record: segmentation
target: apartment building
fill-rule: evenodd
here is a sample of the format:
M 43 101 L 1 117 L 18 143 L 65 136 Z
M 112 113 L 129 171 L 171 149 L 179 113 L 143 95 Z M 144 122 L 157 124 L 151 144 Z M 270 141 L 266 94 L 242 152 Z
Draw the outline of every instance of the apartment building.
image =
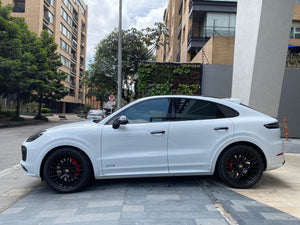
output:
M 10 4 L 14 5 L 12 16 L 24 18 L 28 25 L 29 29 L 39 35 L 42 30 L 46 30 L 54 37 L 55 41 L 58 45 L 58 52 L 61 56 L 61 60 L 64 65 L 59 69 L 67 74 L 67 78 L 63 83 L 69 92 L 68 96 L 58 102 L 56 109 L 59 112 L 72 112 L 75 110 L 79 111 L 86 102 L 85 95 L 85 90 L 82 84 L 83 74 L 85 70 L 86 54 L 88 11 L 88 7 L 83 0 L 2 0 L 3 5 Z
M 164 14 L 164 23 L 168 26 L 170 35 L 169 44 L 165 49 L 160 48 L 157 52 L 157 61 L 192 63 L 219 64 L 228 65 L 232 65 L 234 54 L 235 29 L 237 6 L 238 0 L 169 0 L 167 8 Z M 295 5 L 289 45 L 300 46 L 300 0 L 295 0 Z

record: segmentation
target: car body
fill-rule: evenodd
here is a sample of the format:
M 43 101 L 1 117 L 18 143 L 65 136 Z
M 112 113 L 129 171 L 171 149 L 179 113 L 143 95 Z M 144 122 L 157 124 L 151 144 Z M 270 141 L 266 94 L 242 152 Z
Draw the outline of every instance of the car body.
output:
M 104 118 L 104 114 L 102 110 L 98 109 L 90 109 L 85 118 L 87 120 L 102 120 Z
M 276 119 L 256 111 L 241 104 L 241 100 L 233 99 L 221 99 L 196 96 L 186 96 L 173 95 L 169 96 L 159 96 L 143 98 L 127 105 L 101 121 L 80 122 L 51 128 L 33 135 L 22 144 L 22 157 L 21 164 L 27 175 L 43 178 L 57 192 L 64 193 L 77 191 L 84 187 L 91 178 L 101 179 L 112 178 L 193 175 L 212 175 L 216 172 L 223 181 L 232 187 L 243 188 L 251 187 L 259 180 L 264 170 L 276 169 L 284 164 L 283 142 L 280 138 L 280 130 Z

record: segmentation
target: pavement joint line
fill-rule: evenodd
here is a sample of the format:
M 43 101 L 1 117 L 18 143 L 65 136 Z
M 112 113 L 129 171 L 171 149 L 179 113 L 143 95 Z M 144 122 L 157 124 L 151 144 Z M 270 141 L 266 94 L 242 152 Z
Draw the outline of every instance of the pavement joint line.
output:
M 225 209 L 221 203 L 219 202 L 217 203 L 213 203 L 214 205 L 221 215 L 226 221 L 229 225 L 238 225 L 238 224 L 229 212 L 225 210 Z
M 212 184 L 209 182 L 205 181 L 201 183 L 206 186 L 207 189 L 204 190 L 204 192 L 208 197 L 219 213 L 225 220 L 229 225 L 239 225 L 234 218 L 224 207 L 219 200 L 213 194 L 213 193 L 210 188 Z M 197 178 L 196 180 L 199 185 L 200 183 L 200 182 Z M 210 189 L 210 191 L 206 190 L 209 189 Z
M 7 169 L 0 171 L 0 178 L 1 178 L 19 169 L 20 168 L 21 168 L 20 164 L 18 164 L 16 165 L 11 167 Z

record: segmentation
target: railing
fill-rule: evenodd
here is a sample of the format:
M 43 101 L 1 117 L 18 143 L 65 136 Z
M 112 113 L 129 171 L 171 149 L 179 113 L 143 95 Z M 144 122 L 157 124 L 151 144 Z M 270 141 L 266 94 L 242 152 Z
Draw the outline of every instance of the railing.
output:
M 44 20 L 47 21 L 45 22 L 49 24 L 50 22 L 50 17 L 48 15 L 44 15 Z
M 77 15 L 73 14 L 73 19 L 78 25 L 78 19 Z
M 78 36 L 78 31 L 74 26 L 73 29 L 72 29 L 74 34 L 77 36 Z
M 76 76 L 76 69 L 75 68 L 71 68 L 71 73 L 75 74 Z
M 73 38 L 72 42 L 72 46 L 77 49 L 78 44 L 77 43 Z
M 189 39 L 192 38 L 208 39 L 213 36 L 235 36 L 235 27 L 228 27 L 210 26 L 197 26 L 195 25 L 190 28 L 188 36 Z

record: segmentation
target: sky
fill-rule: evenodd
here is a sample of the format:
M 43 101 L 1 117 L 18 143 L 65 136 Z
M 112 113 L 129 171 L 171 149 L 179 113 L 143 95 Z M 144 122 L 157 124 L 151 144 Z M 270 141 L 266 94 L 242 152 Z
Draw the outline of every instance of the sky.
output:
M 86 59 L 87 66 L 93 58 L 95 52 L 95 48 L 101 40 L 105 39 L 114 29 L 118 27 L 119 19 L 119 0 L 84 0 L 88 7 L 88 22 L 87 45 L 87 61 Z M 163 22 L 163 18 L 164 12 L 167 6 L 168 0 L 122 0 L 122 26 L 123 30 L 129 29 L 134 27 L 140 30 L 141 29 L 149 27 L 153 27 L 155 22 Z

